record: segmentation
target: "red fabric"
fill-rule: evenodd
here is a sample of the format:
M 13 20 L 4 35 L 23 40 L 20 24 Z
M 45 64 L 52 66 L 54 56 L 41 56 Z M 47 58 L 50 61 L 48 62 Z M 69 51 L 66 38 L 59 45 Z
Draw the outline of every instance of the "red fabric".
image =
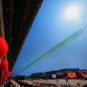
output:
M 6 41 L 4 41 L 6 40 L 1 37 L 0 38 L 0 58 L 4 58 L 2 57 L 6 56 L 8 50 L 8 46 Z
M 4 83 L 8 78 L 9 73 L 8 66 L 8 61 L 6 60 L 2 60 L 0 66 L 0 84 L 4 84 Z
M 6 59 L 1 61 L 1 66 L 0 64 L 1 68 L 7 68 L 8 66 L 8 61 Z
M 5 82 L 8 78 L 7 74 L 6 73 L 3 69 L 1 72 L 0 70 L 0 84 L 4 84 Z

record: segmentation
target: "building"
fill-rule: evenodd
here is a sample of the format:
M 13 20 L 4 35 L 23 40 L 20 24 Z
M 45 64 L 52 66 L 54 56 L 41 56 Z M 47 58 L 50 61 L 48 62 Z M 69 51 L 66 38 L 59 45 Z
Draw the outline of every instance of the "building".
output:
M 8 44 L 8 49 L 9 47 L 8 51 L 7 58 L 9 62 L 9 68 L 11 72 L 13 68 L 17 58 L 19 54 L 25 40 L 27 36 L 27 35 L 29 32 L 35 18 L 38 12 L 42 2 L 44 1 L 42 0 L 0 0 L 0 12 L 1 10 L 0 15 L 0 35 L 4 37 L 6 40 Z

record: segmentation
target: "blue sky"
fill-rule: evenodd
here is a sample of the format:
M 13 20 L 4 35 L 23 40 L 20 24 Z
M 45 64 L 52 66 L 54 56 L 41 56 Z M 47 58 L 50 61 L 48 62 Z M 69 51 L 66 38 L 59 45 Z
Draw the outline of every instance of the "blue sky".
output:
M 72 34 L 79 30 L 87 24 L 87 5 L 87 0 L 43 0 L 43 2 L 39 11 L 36 17 L 29 33 L 26 39 L 22 49 L 19 55 L 13 70 L 14 75 L 16 75 L 19 70 L 20 70 L 30 63 L 34 60 L 41 56 L 43 54 L 54 46 L 56 45 Z M 29 75 L 33 73 L 40 72 L 44 72 L 48 71 L 61 69 L 66 68 L 74 68 L 87 69 L 87 63 L 86 65 L 87 57 L 87 37 L 87 29 L 86 29 L 83 34 L 79 36 L 79 37 L 63 46 L 46 57 L 39 61 L 35 64 L 28 68 L 24 71 L 18 74 L 23 75 Z M 75 20 L 77 19 L 72 20 L 68 20 L 65 18 L 64 17 L 68 6 L 69 9 L 71 5 L 76 5 L 80 7 L 81 11 L 79 16 L 80 20 Z

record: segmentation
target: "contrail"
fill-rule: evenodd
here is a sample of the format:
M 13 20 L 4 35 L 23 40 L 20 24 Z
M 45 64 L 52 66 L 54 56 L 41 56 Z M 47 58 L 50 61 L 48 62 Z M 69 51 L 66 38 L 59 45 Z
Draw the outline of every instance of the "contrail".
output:
M 18 73 L 22 72 L 33 65 L 34 64 L 36 63 L 47 56 L 53 52 L 66 44 L 71 41 L 75 39 L 83 33 L 87 26 L 87 25 L 78 31 L 74 33 L 68 37 L 58 44 L 46 52 L 38 58 L 33 61 L 26 66 L 22 69 L 18 71 Z

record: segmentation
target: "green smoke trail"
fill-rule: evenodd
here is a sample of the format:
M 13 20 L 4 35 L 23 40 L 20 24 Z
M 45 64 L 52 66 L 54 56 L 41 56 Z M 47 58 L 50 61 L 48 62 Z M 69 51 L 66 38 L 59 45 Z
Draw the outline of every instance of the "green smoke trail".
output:
M 75 39 L 82 34 L 86 27 L 86 26 L 82 29 L 81 29 L 68 37 L 64 40 L 49 50 L 38 58 L 33 61 L 25 67 L 18 72 L 18 73 L 22 72 L 31 66 L 39 61 L 47 56 L 53 52 L 66 44 L 71 41 Z

